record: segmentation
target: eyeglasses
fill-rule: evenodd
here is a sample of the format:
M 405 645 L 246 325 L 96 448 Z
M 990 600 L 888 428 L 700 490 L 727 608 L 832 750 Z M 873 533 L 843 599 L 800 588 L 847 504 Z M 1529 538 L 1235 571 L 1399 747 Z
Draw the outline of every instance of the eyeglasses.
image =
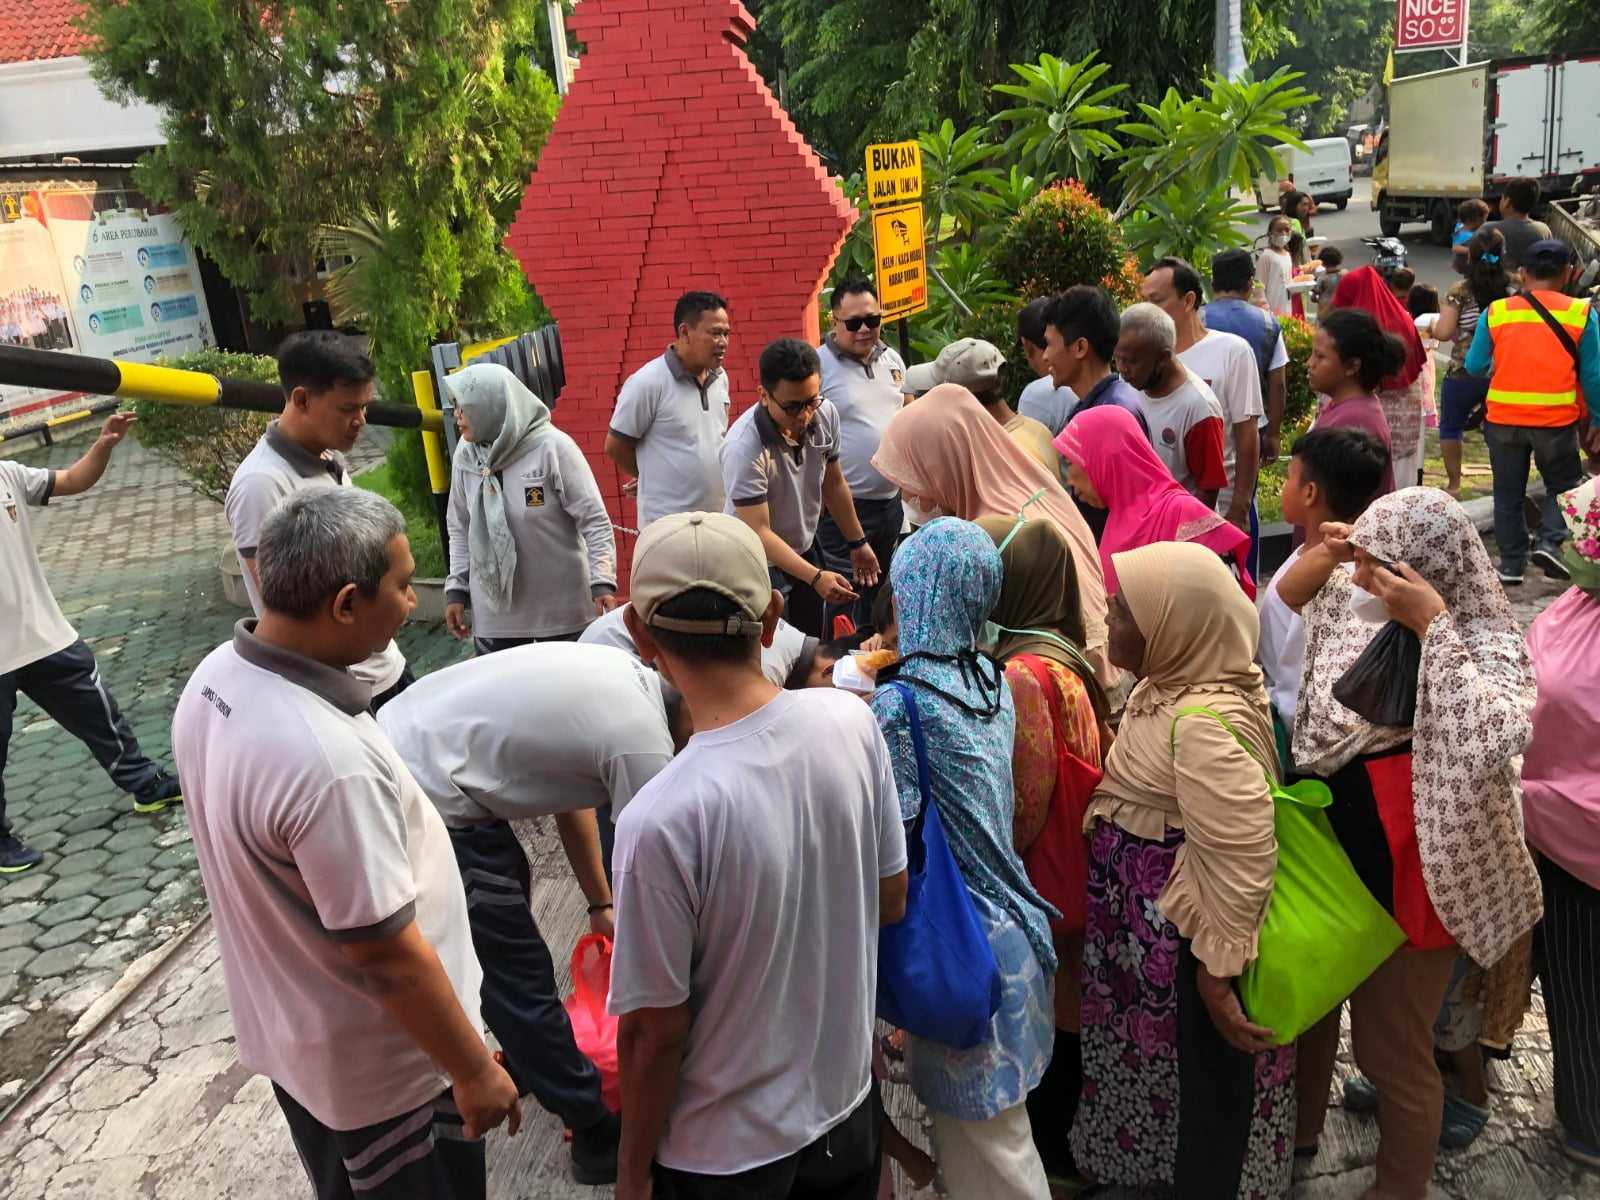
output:
M 784 404 L 777 402 L 774 398 L 773 403 L 787 416 L 796 417 L 814 409 L 819 406 L 823 397 L 819 394 L 818 396 L 792 404 Z
M 882 314 L 869 314 L 842 319 L 841 322 L 849 332 L 857 332 L 864 326 L 869 329 L 877 330 L 880 326 L 882 321 Z

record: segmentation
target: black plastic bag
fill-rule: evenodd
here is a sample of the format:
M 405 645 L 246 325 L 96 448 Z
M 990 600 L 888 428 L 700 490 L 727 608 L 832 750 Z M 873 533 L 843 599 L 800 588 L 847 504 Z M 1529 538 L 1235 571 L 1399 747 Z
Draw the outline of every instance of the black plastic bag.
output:
M 1397 621 L 1390 621 L 1382 627 L 1359 657 L 1334 685 L 1332 692 L 1335 699 L 1373 724 L 1382 726 L 1409 727 L 1414 723 L 1422 645 L 1416 634 Z

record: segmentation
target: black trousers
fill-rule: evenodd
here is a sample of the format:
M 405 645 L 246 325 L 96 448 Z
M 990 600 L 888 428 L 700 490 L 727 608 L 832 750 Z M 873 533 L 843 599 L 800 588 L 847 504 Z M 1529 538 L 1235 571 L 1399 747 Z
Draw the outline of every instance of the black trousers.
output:
M 504 650 L 542 642 L 576 641 L 582 630 L 577 632 L 545 637 L 527 637 L 519 636 L 473 637 L 474 652 L 477 657 Z
M 3 776 L 18 691 L 23 692 L 63 728 L 81 740 L 119 788 L 136 796 L 150 790 L 162 774 L 160 767 L 145 755 L 127 722 L 101 677 L 93 654 L 81 638 L 64 649 L 0 675 L 0 833 L 8 832 Z
M 844 1121 L 798 1152 L 757 1168 L 729 1176 L 703 1175 L 657 1166 L 653 1169 L 654 1193 L 661 1200 L 876 1200 L 879 1181 L 881 1154 L 880 1122 L 881 1107 L 871 1093 Z
M 1556 1113 L 1568 1135 L 1590 1147 L 1600 1147 L 1600 1009 L 1596 1003 L 1600 990 L 1600 890 L 1587 885 L 1547 858 L 1541 858 L 1538 863 L 1544 895 L 1545 915 L 1535 934 L 1536 962 L 1544 993 L 1554 1061 Z
M 325 1126 L 275 1082 L 273 1089 L 302 1162 L 309 1175 L 316 1200 L 438 1200 L 484 1200 L 486 1193 L 486 1161 L 483 1141 L 467 1141 L 463 1129 L 463 1120 L 448 1090 L 423 1107 L 379 1123 L 349 1131 L 336 1131 Z
M 532 1094 L 541 1106 L 561 1118 L 572 1129 L 587 1129 L 607 1116 L 597 1070 L 576 1045 L 571 1024 L 558 993 L 552 957 L 530 912 L 531 874 L 525 853 L 507 821 L 496 821 L 449 830 L 465 886 L 473 945 L 485 975 L 480 994 L 483 1018 L 500 1043 L 520 1094 Z
M 877 558 L 881 573 L 880 582 L 872 587 L 860 589 L 858 600 L 848 609 L 829 608 L 825 615 L 826 637 L 831 636 L 832 619 L 836 612 L 849 612 L 858 628 L 871 623 L 874 604 L 879 591 L 887 585 L 890 565 L 904 519 L 901 501 L 898 496 L 887 499 L 855 499 L 854 506 L 864 533 Z M 851 579 L 852 568 L 846 539 L 830 515 L 824 511 L 819 522 L 815 544 L 822 557 L 822 565 Z

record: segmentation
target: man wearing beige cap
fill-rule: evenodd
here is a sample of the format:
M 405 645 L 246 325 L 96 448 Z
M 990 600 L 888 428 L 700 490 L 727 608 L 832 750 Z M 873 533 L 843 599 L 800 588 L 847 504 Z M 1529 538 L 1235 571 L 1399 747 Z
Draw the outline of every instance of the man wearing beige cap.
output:
M 676 759 L 642 788 L 617 822 L 614 872 L 616 932 L 609 1005 L 617 1015 L 624 1123 L 616 1192 L 619 1199 L 821 1195 L 867 1200 L 877 1195 L 880 1143 L 869 1081 L 879 925 L 904 915 L 907 851 L 887 748 L 869 709 L 853 696 L 828 690 L 783 691 L 761 674 L 760 647 L 771 642 L 783 601 L 772 589 L 761 541 L 745 523 L 721 513 L 683 513 L 661 518 L 636 543 L 626 623 L 640 652 L 684 697 L 697 731 Z
M 956 384 L 969 390 L 986 410 L 1025 451 L 1059 478 L 1063 468 L 1048 427 L 1039 421 L 1016 412 L 1003 395 L 1001 370 L 1006 361 L 999 349 L 986 340 L 968 337 L 946 345 L 932 363 L 917 364 L 907 370 L 904 382 L 907 391 L 918 396 L 941 384 Z

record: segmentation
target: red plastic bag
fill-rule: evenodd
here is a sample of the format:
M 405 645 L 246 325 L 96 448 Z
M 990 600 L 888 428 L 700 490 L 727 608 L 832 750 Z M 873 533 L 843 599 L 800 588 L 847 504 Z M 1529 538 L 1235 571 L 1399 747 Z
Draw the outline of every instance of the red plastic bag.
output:
M 579 940 L 572 953 L 570 967 L 575 992 L 564 1001 L 577 1046 L 594 1064 L 600 1074 L 603 1101 L 614 1112 L 620 1112 L 620 1087 L 617 1042 L 618 1018 L 607 1012 L 612 956 L 612 941 L 599 934 L 588 934 Z

